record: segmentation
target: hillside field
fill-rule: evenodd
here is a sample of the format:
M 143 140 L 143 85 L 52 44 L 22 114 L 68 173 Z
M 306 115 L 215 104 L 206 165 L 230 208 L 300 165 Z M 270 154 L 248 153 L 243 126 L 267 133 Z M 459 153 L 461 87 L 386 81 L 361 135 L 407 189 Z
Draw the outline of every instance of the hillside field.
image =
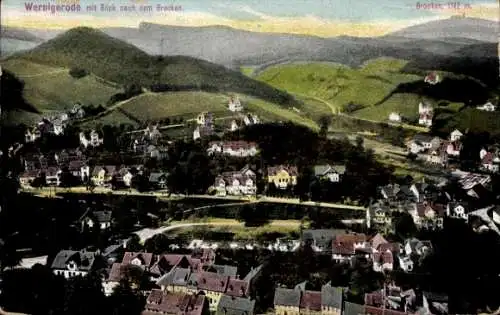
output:
M 258 75 L 257 79 L 294 94 L 308 96 L 326 101 L 341 111 L 345 111 L 350 102 L 364 109 L 354 111 L 354 115 L 360 118 L 379 120 L 386 120 L 390 112 L 397 111 L 410 116 L 414 115 L 421 97 L 415 94 L 397 95 L 374 107 L 378 103 L 384 99 L 400 83 L 421 80 L 420 76 L 398 72 L 405 66 L 406 61 L 388 58 L 379 58 L 367 62 L 357 69 L 350 68 L 346 66 L 332 63 L 293 63 L 275 66 L 266 69 Z
M 93 105 L 97 106 L 101 104 L 104 106 L 111 96 L 122 91 L 108 84 L 104 83 L 92 74 L 82 78 L 76 79 L 69 75 L 69 69 L 53 67 L 39 64 L 20 59 L 17 60 L 13 59 L 1 63 L 4 68 L 14 73 L 18 78 L 24 82 L 24 96 L 27 101 L 43 113 L 44 111 L 63 110 L 72 107 L 74 103 L 79 102 L 85 105 Z

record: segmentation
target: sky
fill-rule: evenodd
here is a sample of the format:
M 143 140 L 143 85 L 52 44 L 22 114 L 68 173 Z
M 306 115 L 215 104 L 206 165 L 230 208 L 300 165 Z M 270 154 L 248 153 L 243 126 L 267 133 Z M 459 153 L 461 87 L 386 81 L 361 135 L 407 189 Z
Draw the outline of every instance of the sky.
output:
M 150 22 L 168 25 L 193 26 L 223 25 L 253 31 L 289 33 L 313 35 L 325 37 L 345 35 L 350 36 L 379 36 L 412 25 L 443 18 L 458 14 L 497 21 L 500 12 L 497 0 L 470 0 L 462 2 L 460 10 L 447 8 L 448 1 L 433 0 L 434 7 L 441 3 L 442 8 L 418 8 L 418 4 L 429 4 L 429 1 L 400 0 L 221 0 L 25 0 L 3 0 L 1 4 L 1 23 L 8 26 L 59 29 L 65 29 L 78 26 L 103 27 L 137 27 L 140 22 Z M 57 12 L 28 10 L 29 3 L 36 4 L 79 3 L 81 10 L 77 12 Z M 108 12 L 101 10 L 101 4 L 114 5 L 116 11 Z M 124 12 L 120 10 L 122 6 L 135 6 L 136 12 Z M 151 12 L 139 11 L 140 5 L 153 7 Z M 96 4 L 97 11 L 89 11 L 86 7 Z M 168 8 L 162 12 L 157 9 L 158 5 Z

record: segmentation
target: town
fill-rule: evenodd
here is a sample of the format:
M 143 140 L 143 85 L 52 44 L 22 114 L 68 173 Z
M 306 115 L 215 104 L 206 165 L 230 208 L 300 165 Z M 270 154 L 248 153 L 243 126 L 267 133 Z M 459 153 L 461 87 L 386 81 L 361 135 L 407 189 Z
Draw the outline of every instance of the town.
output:
M 10 179 L 19 185 L 15 190 L 29 203 L 37 202 L 50 212 L 70 211 L 55 227 L 70 226 L 71 234 L 52 244 L 43 242 L 30 249 L 36 257 L 20 256 L 2 261 L 4 271 L 2 307 L 16 309 L 17 272 L 38 272 L 32 277 L 46 277 L 55 291 L 60 277 L 78 286 L 91 286 L 96 299 L 122 298 L 131 314 L 162 314 L 298 314 L 309 313 L 340 314 L 454 314 L 457 302 L 448 300 L 447 289 L 434 273 L 444 267 L 438 261 L 449 246 L 440 239 L 448 228 L 463 232 L 452 242 L 468 239 L 468 246 L 484 246 L 482 237 L 497 237 L 488 246 L 497 246 L 500 235 L 500 213 L 497 196 L 499 156 L 495 143 L 484 142 L 463 130 L 453 130 L 446 139 L 431 134 L 417 133 L 405 142 L 406 158 L 427 167 L 440 169 L 446 176 L 418 180 L 390 175 L 363 147 L 362 138 L 352 142 L 318 135 L 292 124 L 266 122 L 247 112 L 238 97 L 231 96 L 226 104 L 235 117 L 225 126 L 216 125 L 217 117 L 206 111 L 192 119 L 192 137 L 167 138 L 161 125 L 152 122 L 143 129 L 115 135 L 110 131 L 74 129 L 73 124 L 87 115 L 78 103 L 69 112 L 53 115 L 26 129 L 18 142 L 12 144 L 6 155 L 20 174 Z M 274 232 L 245 238 L 217 227 L 217 217 L 225 218 L 227 226 L 242 224 L 250 229 L 296 225 L 291 233 Z M 432 108 L 419 104 L 420 125 L 432 125 Z M 148 206 L 140 206 L 137 198 L 146 198 Z M 484 266 L 490 273 L 498 268 Z M 48 243 L 54 236 L 46 235 Z M 451 275 L 455 269 L 444 272 Z

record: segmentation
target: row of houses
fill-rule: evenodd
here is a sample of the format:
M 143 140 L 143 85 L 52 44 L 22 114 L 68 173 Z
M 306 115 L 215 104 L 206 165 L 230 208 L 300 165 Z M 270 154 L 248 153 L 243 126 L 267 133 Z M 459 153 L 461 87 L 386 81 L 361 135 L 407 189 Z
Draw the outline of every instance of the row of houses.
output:
M 85 112 L 80 104 L 76 103 L 69 111 L 53 114 L 45 117 L 41 120 L 34 126 L 28 128 L 25 132 L 25 143 L 33 142 L 40 138 L 44 135 L 50 134 L 57 135 L 62 135 L 66 127 L 70 122 L 72 120 L 80 119 L 85 116 Z
M 230 171 L 221 173 L 215 180 L 214 187 L 217 195 L 221 196 L 232 195 L 255 195 L 257 191 L 257 177 L 255 171 L 248 166 L 246 166 L 238 171 Z M 297 167 L 288 165 L 277 165 L 267 167 L 265 180 L 267 184 L 282 190 L 296 187 L 299 174 Z M 314 174 L 318 179 L 334 183 L 340 182 L 346 171 L 345 165 L 316 165 L 314 168 Z
M 204 112 L 197 115 L 196 121 L 197 125 L 193 132 L 193 140 L 195 140 L 211 136 L 215 134 L 215 126 L 214 124 L 215 120 L 212 113 L 208 112 Z M 246 113 L 248 114 L 239 114 L 238 117 L 232 120 L 230 126 L 229 131 L 235 131 L 243 127 L 262 123 L 256 114 Z

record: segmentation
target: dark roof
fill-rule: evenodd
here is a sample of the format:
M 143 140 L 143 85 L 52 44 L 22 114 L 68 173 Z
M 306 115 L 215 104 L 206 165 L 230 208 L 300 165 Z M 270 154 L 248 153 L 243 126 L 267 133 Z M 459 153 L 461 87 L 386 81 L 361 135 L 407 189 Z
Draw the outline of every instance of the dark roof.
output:
M 183 314 L 202 315 L 205 303 L 205 295 L 192 295 L 183 293 L 163 292 L 157 289 L 153 289 L 148 297 L 146 301 L 145 310 L 142 314 L 144 315 L 155 314 Z
M 256 268 L 252 268 L 249 273 L 245 276 L 243 280 L 248 282 L 252 281 L 255 276 L 259 274 L 263 267 L 262 263 L 261 265 L 257 266 Z
M 301 291 L 292 289 L 280 288 L 276 288 L 275 292 L 274 301 L 274 305 L 299 307 L 300 303 L 301 295 Z
M 223 295 L 220 299 L 219 303 L 217 307 L 216 315 L 253 315 L 255 307 L 255 301 L 247 298 L 234 297 Z
M 346 165 L 331 165 L 327 164 L 325 165 L 316 165 L 314 168 L 314 172 L 315 176 L 324 176 L 330 173 L 337 173 L 341 175 L 345 173 L 346 169 Z
M 311 229 L 309 230 L 304 230 L 303 233 L 303 241 L 312 240 L 317 244 L 315 245 L 322 248 L 329 247 L 332 241 L 336 235 L 346 233 L 342 230 L 330 229 Z
M 131 264 L 132 261 L 137 258 L 141 261 L 141 265 L 145 267 L 149 267 L 153 264 L 154 260 L 153 261 L 154 258 L 152 253 L 134 252 L 126 252 L 124 255 L 122 262 L 124 264 Z
M 102 223 L 110 222 L 112 217 L 112 211 L 94 211 L 92 214 L 94 218 L 95 218 L 97 222 Z
M 220 292 L 224 293 L 226 291 L 229 281 L 229 277 L 221 275 L 216 273 L 208 272 L 201 272 L 198 276 L 198 282 L 197 289 L 204 290 L 216 292 Z
M 280 166 L 272 166 L 267 168 L 267 172 L 268 176 L 274 176 L 279 172 L 284 171 L 288 173 L 290 177 L 291 176 L 298 176 L 298 170 L 296 166 L 278 165 Z
M 98 255 L 94 252 L 86 251 L 85 250 L 79 251 L 65 250 L 61 250 L 56 256 L 53 261 L 52 265 L 52 269 L 67 269 L 67 264 L 72 261 L 75 262 L 78 271 L 87 271 L 91 270 L 95 261 L 95 257 Z
M 166 286 L 170 285 L 183 286 L 187 286 L 191 272 L 192 271 L 188 268 L 174 268 L 169 272 L 161 277 L 157 282 L 156 284 L 159 286 Z
M 332 287 L 331 285 L 327 284 L 328 285 L 323 285 L 321 289 L 321 299 L 322 305 L 334 308 L 341 309 L 343 300 L 344 289 L 340 287 Z
M 431 142 L 431 140 L 435 137 L 431 136 L 433 135 L 420 133 L 415 135 L 414 135 L 413 139 L 414 141 L 425 142 Z
M 162 179 L 166 180 L 167 176 L 167 174 L 162 172 L 152 172 L 149 177 L 149 181 L 152 182 L 158 182 Z

